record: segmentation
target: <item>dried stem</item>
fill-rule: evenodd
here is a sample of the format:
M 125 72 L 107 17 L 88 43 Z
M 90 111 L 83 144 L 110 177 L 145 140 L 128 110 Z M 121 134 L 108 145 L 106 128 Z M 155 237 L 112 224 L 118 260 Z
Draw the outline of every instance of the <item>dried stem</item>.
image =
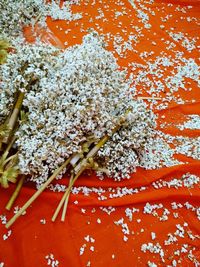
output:
M 12 146 L 16 139 L 16 136 L 13 136 L 12 140 L 10 142 L 7 146 L 0 160 L 1 163 L 2 161 L 2 165 L 3 164 L 7 157 L 11 148 L 12 148 Z
M 71 157 L 67 159 L 63 165 L 57 169 L 47 181 L 41 186 L 39 190 L 35 192 L 35 193 L 24 205 L 8 222 L 6 225 L 6 228 L 9 228 L 24 211 L 31 205 L 34 201 L 45 189 L 55 178 L 56 176 L 60 174 L 60 173 L 70 162 L 73 157 L 72 155 Z M 87 164 L 89 159 L 95 156 L 99 149 L 107 142 L 110 137 L 111 136 L 105 135 L 90 151 L 84 159 L 74 168 L 75 176 L 73 179 L 73 181 L 72 185 L 68 187 L 68 191 L 65 192 L 66 195 L 65 198 L 63 196 L 63 202 L 60 204 L 62 208 L 62 206 L 64 202 L 67 195 L 70 191 L 72 186 L 78 178 L 86 168 L 88 164 Z M 125 121 L 125 117 L 124 117 L 119 120 L 119 121 L 117 126 L 112 130 L 112 134 L 114 134 L 122 125 Z M 128 110 L 125 115 L 129 112 Z M 52 221 L 54 218 L 53 216 Z
M 77 162 L 83 157 L 83 153 L 84 153 L 88 152 L 90 147 L 94 142 L 95 141 L 97 140 L 94 139 L 90 140 L 89 140 L 84 143 L 83 142 L 82 149 L 81 153 L 77 153 L 72 159 L 70 162 L 70 163 L 72 166 L 72 167 L 76 166 Z
M 58 205 L 56 209 L 52 218 L 53 223 L 56 219 L 64 203 L 64 205 L 61 220 L 62 221 L 64 222 L 66 214 L 67 208 L 70 192 L 71 189 L 75 181 L 78 177 L 74 180 L 74 175 L 73 173 L 70 179 L 69 185 L 66 191 Z M 70 163 L 72 166 L 72 167 L 76 166 L 77 162 L 81 159 L 82 153 L 79 153 L 72 157 Z M 83 147 L 83 151 L 87 151 L 92 143 L 92 141 L 88 141 L 84 143 L 82 149 Z
M 7 124 L 9 128 L 9 135 L 3 139 L 3 143 L 8 143 L 8 142 L 10 138 L 10 136 L 12 132 L 15 127 L 18 117 L 19 113 L 20 112 L 24 97 L 25 93 L 20 91 L 19 90 L 19 94 L 13 110 L 13 111 Z
M 64 203 L 63 213 L 62 214 L 61 221 L 64 221 L 65 219 L 67 207 L 69 196 L 71 189 L 75 182 L 82 173 L 87 167 L 88 165 L 88 161 L 95 156 L 99 149 L 107 142 L 110 137 L 111 136 L 105 135 L 89 152 L 86 157 L 87 158 L 82 159 L 81 161 L 74 169 L 75 174 L 76 174 L 72 181 L 69 185 L 58 206 L 52 218 L 53 223 L 56 219 L 63 204 Z M 114 134 L 121 126 L 121 125 L 124 121 L 124 119 L 122 119 L 118 125 L 113 129 L 112 133 Z
M 0 158 L 0 183 L 2 187 L 7 188 L 9 187 L 8 182 L 16 182 L 16 178 L 18 174 L 17 162 L 18 160 L 18 154 L 10 155 L 12 156 L 8 157 L 10 149 L 11 149 L 14 142 L 16 138 L 14 135 L 12 139 L 10 142 L 7 146 L 3 154 Z
M 9 228 L 17 219 L 17 218 L 21 216 L 22 214 L 34 201 L 47 187 L 56 177 L 56 176 L 60 174 L 61 171 L 65 168 L 66 168 L 69 163 L 71 159 L 71 157 L 70 157 L 56 170 L 54 172 L 50 177 L 35 193 L 24 205 L 8 222 L 6 225 L 6 228 Z
M 20 179 L 16 187 L 16 188 L 8 202 L 6 206 L 6 209 L 9 210 L 11 209 L 14 203 L 20 192 L 25 179 L 25 178 L 24 174 Z
M 12 155 L 4 161 L 3 166 L 5 166 L 8 162 L 12 161 L 18 157 L 18 153 L 17 153 L 13 155 Z
M 69 200 L 70 192 L 65 199 L 63 210 L 62 212 L 61 221 L 64 222 L 65 220 L 67 209 L 68 204 Z
M 162 98 L 156 97 L 137 97 L 138 100 L 142 99 L 143 101 L 143 99 L 146 100 L 162 100 Z
M 66 206 L 68 201 L 70 192 L 72 187 L 74 183 L 74 176 L 72 175 L 70 179 L 68 188 L 67 189 L 59 203 L 56 209 L 52 218 L 53 223 L 56 219 L 63 205 L 64 201 L 66 204 L 64 204 Z
M 110 137 L 111 136 L 105 135 L 89 152 L 85 158 L 83 159 L 82 160 L 74 169 L 75 174 L 80 173 L 78 172 L 84 168 L 84 170 L 87 166 L 88 161 L 89 159 L 94 157 L 97 153 L 100 148 L 107 142 Z M 120 128 L 122 124 L 125 120 L 126 119 L 121 119 L 116 127 L 112 130 L 112 134 L 113 134 Z

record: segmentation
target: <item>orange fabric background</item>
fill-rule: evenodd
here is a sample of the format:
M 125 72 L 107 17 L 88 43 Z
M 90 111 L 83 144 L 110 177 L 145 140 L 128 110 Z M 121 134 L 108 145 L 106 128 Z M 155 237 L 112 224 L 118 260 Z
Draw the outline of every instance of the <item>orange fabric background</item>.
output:
M 183 174 L 189 172 L 200 177 L 200 161 L 178 155 L 188 164 L 148 171 L 140 168 L 132 175 L 131 179 L 120 182 L 115 182 L 110 179 L 105 179 L 101 181 L 94 176 L 82 175 L 76 183 L 76 187 L 83 186 L 106 189 L 105 197 L 109 195 L 109 188 L 125 187 L 139 189 L 145 185 L 146 189 L 134 194 L 100 201 L 97 194 L 92 193 L 86 196 L 81 193 L 71 196 L 66 220 L 63 224 L 59 219 L 54 223 L 50 222 L 52 215 L 63 194 L 55 193 L 47 190 L 39 197 L 27 211 L 26 215 L 18 219 L 12 228 L 12 234 L 7 240 L 3 241 L 2 237 L 7 231 L 3 225 L 0 226 L 0 262 L 4 262 L 6 267 L 39 267 L 48 266 L 45 256 L 52 253 L 59 262 L 59 267 L 68 267 L 89 266 L 89 261 L 92 267 L 124 267 L 147 266 L 148 261 L 153 262 L 160 266 L 172 266 L 172 260 L 180 261 L 177 266 L 195 266 L 194 262 L 188 258 L 188 253 L 182 253 L 179 257 L 173 253 L 184 244 L 188 244 L 188 250 L 193 250 L 194 260 L 200 260 L 199 241 L 199 234 L 200 224 L 196 214 L 184 207 L 173 211 L 170 203 L 175 202 L 183 204 L 187 201 L 196 208 L 200 203 L 199 184 L 190 189 L 180 188 L 166 188 L 156 189 L 152 186 L 153 182 L 159 180 L 168 181 L 174 178 L 180 179 Z M 125 58 L 120 58 L 115 52 L 119 65 L 127 67 L 130 62 L 142 63 L 139 52 L 146 51 L 155 51 L 154 58 L 163 51 L 174 57 L 173 52 L 167 50 L 161 38 L 166 36 L 166 32 L 160 29 L 160 18 L 170 14 L 174 15 L 165 24 L 165 28 L 175 27 L 177 31 L 188 33 L 190 37 L 200 36 L 200 27 L 195 23 L 181 20 L 181 16 L 188 16 L 200 19 L 200 1 L 195 0 L 187 1 L 163 1 L 159 0 L 148 6 L 156 13 L 155 17 L 149 14 L 152 28 L 144 31 L 145 35 L 140 41 L 135 48 L 138 52 L 128 51 Z M 116 4 L 120 1 L 109 1 L 104 0 L 100 3 L 92 6 L 92 1 L 82 1 L 81 5 L 73 8 L 73 12 L 83 12 L 83 19 L 68 23 L 48 20 L 49 28 L 63 44 L 67 41 L 66 47 L 74 44 L 81 43 L 86 32 L 80 32 L 80 28 L 87 30 L 90 27 L 99 31 L 98 27 L 103 28 L 102 32 L 115 34 L 119 31 L 118 22 L 122 21 L 122 27 L 129 33 L 131 29 L 131 20 L 141 28 L 142 23 L 138 21 L 135 12 L 128 1 L 123 0 L 127 15 L 114 19 L 114 11 L 121 11 L 122 6 Z M 190 103 L 183 105 L 178 105 L 172 101 L 169 108 L 161 111 L 155 110 L 158 116 L 158 129 L 161 122 L 174 122 L 189 114 L 200 114 L 200 94 L 196 84 L 192 81 L 192 92 L 178 91 L 182 98 L 189 101 L 195 98 L 195 103 Z M 162 215 L 164 209 L 158 210 L 158 216 L 143 213 L 146 202 L 153 204 L 161 204 L 170 211 L 167 221 L 160 221 L 158 217 Z M 163 249 L 165 254 L 163 263 L 158 253 L 141 252 L 141 244 L 150 242 L 155 243 L 159 242 Z M 177 242 L 168 246 L 163 244 L 167 237 L 168 233 L 173 233 L 177 230 L 176 225 L 182 225 L 186 222 L 188 226 L 184 227 L 185 231 L 184 238 L 177 237 Z M 0 190 L 1 199 L 0 214 L 4 214 L 9 218 L 13 215 L 13 211 L 7 213 L 4 208 L 14 188 L 11 184 L 8 190 Z M 175 127 L 171 126 L 161 131 L 174 135 L 181 135 L 193 137 L 199 137 L 200 130 L 189 130 L 181 131 Z M 34 185 L 25 185 L 15 205 L 21 206 L 35 191 Z M 122 227 L 113 223 L 122 218 L 131 231 L 127 242 L 123 241 Z M 200 52 L 196 49 L 190 53 L 179 45 L 178 49 L 183 52 L 186 58 L 193 57 L 197 62 Z M 134 208 L 141 210 L 133 214 L 133 221 L 131 223 L 125 215 L 125 208 Z M 105 23 L 101 20 L 95 21 L 99 7 L 103 9 L 107 20 Z M 189 4 L 193 6 L 186 14 L 174 10 L 177 6 L 184 7 Z M 113 206 L 115 210 L 110 216 L 99 208 Z M 89 235 L 95 239 L 95 243 L 89 243 L 83 238 Z M 79 255 L 82 244 L 87 244 L 83 255 Z M 196 238 L 192 241 L 186 231 L 191 231 Z M 156 240 L 151 240 L 151 232 L 156 232 Z M 110 40 L 108 49 L 113 51 L 113 44 Z M 42 225 L 39 220 L 46 218 L 46 224 Z M 172 212 L 177 212 L 179 217 L 175 218 Z M 126 40 L 126 33 L 120 32 L 123 36 Z M 156 46 L 152 45 L 152 41 L 156 41 Z M 72 30 L 68 33 L 64 33 L 68 29 Z M 145 86 L 142 89 L 145 96 Z M 85 208 L 85 214 L 80 210 Z M 96 223 L 99 218 L 102 223 Z M 89 250 L 94 245 L 94 251 Z M 165 119 L 160 118 L 164 113 Z M 163 92 L 160 97 L 165 97 Z M 167 5 L 173 2 L 173 6 Z M 77 200 L 78 204 L 73 203 Z

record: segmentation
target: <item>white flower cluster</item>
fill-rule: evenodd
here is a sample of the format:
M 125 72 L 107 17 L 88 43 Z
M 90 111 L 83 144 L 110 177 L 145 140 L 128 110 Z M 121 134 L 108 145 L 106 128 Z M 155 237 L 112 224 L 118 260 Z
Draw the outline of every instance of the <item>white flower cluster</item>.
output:
M 176 152 L 198 160 L 200 159 L 200 137 L 194 138 L 187 138 L 187 137 L 183 139 L 184 142 L 178 146 L 176 148 Z
M 9 36 L 10 35 L 15 36 L 21 35 L 23 25 L 33 24 L 36 18 L 40 16 L 41 12 L 44 7 L 44 1 L 42 0 L 19 0 L 21 1 L 15 0 L 13 1 L 7 0 L 3 1 L 1 1 L 0 6 L 1 11 L 0 16 L 0 32 L 5 34 Z
M 99 150 L 98 155 L 98 161 L 108 170 L 109 176 L 113 177 L 117 180 L 120 180 L 122 178 L 130 178 L 130 174 L 136 170 L 136 167 L 142 165 L 142 159 L 141 155 L 144 149 L 144 147 L 148 139 L 152 138 L 153 132 L 152 130 L 155 125 L 155 117 L 151 111 L 146 109 L 146 104 L 142 101 L 130 101 L 127 105 L 129 105 L 132 110 L 128 119 L 128 124 L 120 129 L 117 133 L 115 133 L 107 143 Z
M 18 92 L 20 91 L 24 92 L 31 90 L 37 91 L 39 87 L 38 81 L 45 78 L 50 69 L 52 69 L 55 62 L 56 55 L 59 51 L 54 47 L 41 44 L 33 45 L 15 44 L 16 50 L 15 52 L 9 54 L 7 59 L 7 63 L 0 65 L 1 80 L 0 83 L 0 123 L 2 123 L 6 117 L 10 112 L 12 108 L 12 105 Z
M 22 173 L 30 175 L 32 180 L 40 184 L 71 155 L 75 153 L 81 153 L 83 143 L 90 140 L 95 143 L 106 134 L 111 136 L 111 138 L 99 152 L 95 160 L 102 169 L 106 169 L 108 175 L 116 179 L 127 178 L 139 163 L 138 153 L 142 150 L 147 139 L 151 136 L 155 121 L 155 117 L 151 111 L 147 111 L 146 106 L 143 101 L 134 100 L 130 92 L 130 84 L 126 77 L 126 73 L 120 70 L 112 53 L 105 50 L 103 40 L 94 33 L 84 36 L 83 44 L 74 46 L 62 52 L 54 48 L 31 45 L 25 45 L 14 54 L 9 54 L 7 63 L 2 66 L 2 80 L 0 110 L 1 118 L 5 118 L 14 99 L 15 95 L 18 90 L 25 92 L 25 98 L 23 102 L 23 107 L 27 115 L 27 120 L 21 122 L 16 141 L 19 153 L 19 166 Z M 116 126 L 119 120 L 128 111 L 127 120 L 123 127 L 112 136 L 112 131 Z
M 22 36 L 22 30 L 23 26 L 33 25 L 38 21 L 42 26 L 46 26 L 46 17 L 50 15 L 52 19 L 76 20 L 82 18 L 81 14 L 77 13 L 78 14 L 72 14 L 71 9 L 71 4 L 78 4 L 78 2 L 72 1 L 65 1 L 61 7 L 59 0 L 46 1 L 44 0 L 15 0 L 11 1 L 9 0 L 0 1 L 0 30 L 1 34 L 4 34 L 8 36 Z
M 192 129 L 200 130 L 200 116 L 196 114 L 192 114 L 187 116 L 187 121 L 182 124 L 181 124 L 177 126 L 180 130 L 189 129 L 194 130 Z
M 149 243 L 145 244 L 147 243 L 142 244 L 141 248 L 141 252 L 142 250 L 145 254 L 148 250 L 151 253 L 155 254 L 159 254 L 162 261 L 163 263 L 164 261 L 164 256 L 165 254 L 163 249 L 159 243 L 154 244 L 150 242 Z

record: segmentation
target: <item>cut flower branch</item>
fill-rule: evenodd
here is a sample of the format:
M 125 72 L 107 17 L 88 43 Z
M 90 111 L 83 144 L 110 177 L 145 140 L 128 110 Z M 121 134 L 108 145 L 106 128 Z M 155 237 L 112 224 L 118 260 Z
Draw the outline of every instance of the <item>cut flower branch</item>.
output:
M 21 175 L 26 176 L 25 180 L 34 182 L 38 190 L 33 196 L 11 220 L 6 227 L 11 225 L 45 189 L 54 179 L 61 179 L 66 171 L 72 175 L 68 188 L 53 218 L 53 221 L 57 216 L 64 203 L 62 218 L 64 221 L 71 188 L 82 172 L 92 168 L 100 178 L 107 176 L 116 180 L 130 178 L 131 173 L 136 171 L 136 167 L 142 165 L 143 159 L 142 155 L 146 141 L 154 137 L 155 116 L 143 101 L 133 98 L 134 89 L 131 85 L 132 81 L 127 78 L 127 73 L 120 69 L 112 53 L 106 50 L 103 38 L 93 31 L 83 38 L 83 43 L 69 48 L 64 51 L 44 44 L 16 44 L 14 53 L 8 54 L 6 63 L 1 65 L 0 101 L 0 120 L 2 131 L 7 124 L 10 141 L 11 133 L 16 138 L 12 145 L 12 151 L 17 154 L 16 168 Z M 19 182 L 17 189 L 21 187 L 21 183 Z M 2 144 L 5 148 L 6 143 Z

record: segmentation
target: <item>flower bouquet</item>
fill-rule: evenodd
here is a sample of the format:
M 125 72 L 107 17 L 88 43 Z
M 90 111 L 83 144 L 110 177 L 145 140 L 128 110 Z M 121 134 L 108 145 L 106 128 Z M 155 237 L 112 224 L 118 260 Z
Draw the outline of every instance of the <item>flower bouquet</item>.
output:
M 155 116 L 143 101 L 134 98 L 134 90 L 125 70 L 121 69 L 112 53 L 106 49 L 106 45 L 102 36 L 94 31 L 84 36 L 82 44 L 63 49 L 43 43 L 39 40 L 34 44 L 30 44 L 19 38 L 6 39 L 2 38 L 0 42 L 1 75 L 0 90 L 0 180 L 2 187 L 7 188 L 10 182 L 17 183 L 16 189 L 7 205 L 7 209 L 11 208 L 25 180 L 35 182 L 37 190 L 34 194 L 6 225 L 8 229 L 15 221 L 48 186 L 55 179 L 61 179 L 65 173 L 69 174 L 68 187 L 61 200 L 52 218 L 53 222 L 57 218 L 59 211 L 63 208 L 61 220 L 65 220 L 66 213 L 70 192 L 74 184 L 83 172 L 90 170 L 95 171 L 100 179 L 105 176 L 118 180 L 129 178 L 131 173 L 135 171 L 137 166 L 141 165 L 144 146 L 148 139 L 153 137 L 155 124 Z

